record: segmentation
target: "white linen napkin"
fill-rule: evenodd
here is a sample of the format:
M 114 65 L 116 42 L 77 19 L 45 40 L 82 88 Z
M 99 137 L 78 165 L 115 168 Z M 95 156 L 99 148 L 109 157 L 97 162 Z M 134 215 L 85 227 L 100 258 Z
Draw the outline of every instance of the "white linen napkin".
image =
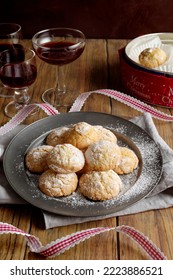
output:
M 154 140 L 159 146 L 162 153 L 163 161 L 163 171 L 161 179 L 158 185 L 148 197 L 141 200 L 128 208 L 118 212 L 111 214 L 102 216 L 90 217 L 69 217 L 50 213 L 46 211 L 42 211 L 45 225 L 45 229 L 61 226 L 81 223 L 94 220 L 99 220 L 107 218 L 137 213 L 150 210 L 166 208 L 173 206 L 173 189 L 171 188 L 173 185 L 173 151 L 165 142 L 159 135 L 151 117 L 150 113 L 145 113 L 144 115 L 134 118 L 132 122 L 138 125 L 146 131 Z M 26 202 L 15 193 L 9 185 L 4 175 L 1 161 L 0 166 L 0 204 L 25 204 Z M 0 138 L 0 159 L 2 160 L 4 150 L 7 145 L 17 132 L 18 132 L 25 126 L 21 125 L 15 129 L 11 132 Z
M 17 194 L 13 190 L 9 184 L 5 176 L 3 169 L 3 164 L 2 162 L 3 158 L 3 154 L 8 144 L 16 134 L 26 126 L 24 125 L 19 125 L 13 130 L 6 134 L 2 136 L 0 136 L 0 204 L 26 204 L 26 202 Z

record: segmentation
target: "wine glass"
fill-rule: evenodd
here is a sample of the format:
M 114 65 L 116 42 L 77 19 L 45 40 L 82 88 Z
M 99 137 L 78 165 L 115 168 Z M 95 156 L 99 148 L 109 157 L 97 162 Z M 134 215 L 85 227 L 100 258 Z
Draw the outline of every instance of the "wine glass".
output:
M 74 102 L 69 100 L 73 98 L 73 95 L 75 91 L 70 89 L 66 88 L 65 79 L 64 69 L 63 65 L 71 63 L 75 60 L 81 55 L 84 50 L 85 46 L 85 36 L 80 30 L 69 28 L 52 28 L 40 31 L 33 36 L 32 41 L 33 47 L 35 51 L 39 58 L 45 62 L 56 66 L 56 73 L 57 77 L 55 87 L 47 90 L 42 94 L 42 99 L 43 101 L 52 105 L 56 107 L 69 107 Z
M 0 52 L 1 52 L 10 48 L 19 48 L 21 47 L 20 42 L 22 35 L 21 27 L 19 24 L 13 23 L 0 23 Z M 6 90 L 6 87 L 5 89 L 1 83 L 0 88 L 0 97 L 10 97 L 12 96 L 9 90 Z
M 34 51 L 28 48 L 12 48 L 4 51 L 0 53 L 0 77 L 3 84 L 7 89 L 14 89 L 13 100 L 12 102 L 8 103 L 4 110 L 6 115 L 9 117 L 12 117 L 21 109 L 27 104 L 29 103 L 28 87 L 34 83 L 36 79 L 37 75 L 37 71 L 35 53 Z

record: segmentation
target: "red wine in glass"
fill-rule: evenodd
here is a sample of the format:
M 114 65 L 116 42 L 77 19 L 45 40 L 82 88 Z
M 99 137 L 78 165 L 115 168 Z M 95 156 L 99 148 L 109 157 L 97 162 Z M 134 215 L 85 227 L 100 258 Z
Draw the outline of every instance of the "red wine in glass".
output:
M 67 64 L 77 59 L 82 53 L 84 49 L 84 45 L 80 46 L 77 48 L 75 43 L 68 41 L 59 41 L 61 42 L 51 41 L 53 42 L 49 42 L 42 44 L 41 45 L 36 51 L 39 58 L 46 62 L 50 64 L 57 65 L 62 65 Z M 75 45 L 75 48 L 72 47 Z
M 33 50 L 26 48 L 21 48 L 17 49 L 13 48 L 4 51 L 0 53 L 0 78 L 3 84 L 7 88 L 14 89 L 13 101 L 8 103 L 4 110 L 6 115 L 9 117 L 12 117 L 29 102 L 28 87 L 34 83 L 36 79 L 37 75 L 37 69 L 36 64 L 35 53 Z
M 1 67 L 0 73 L 0 77 L 3 84 L 11 88 L 24 88 L 29 86 L 34 83 L 35 80 L 37 75 L 37 70 L 35 66 L 31 64 L 22 63 L 18 64 L 12 64 L 8 63 L 10 64 L 5 64 L 5 65 Z
M 2 52 L 0 52 L 0 67 L 7 63 L 16 63 L 23 62 L 25 58 L 25 54 L 24 47 L 21 45 L 19 45 L 19 48 L 15 47 L 12 47 L 8 49 L 4 49 L 6 50 Z M 6 52 L 7 51 L 9 52 Z
M 60 28 L 52 28 L 44 30 L 38 32 L 32 37 L 32 41 L 33 47 L 36 53 L 41 60 L 47 63 L 55 66 L 56 76 L 56 81 L 54 87 L 46 90 L 42 95 L 42 100 L 47 103 L 51 104 L 59 109 L 63 111 L 69 108 L 75 100 L 75 96 L 79 95 L 78 89 L 68 88 L 66 85 L 65 80 L 65 76 L 68 68 L 64 66 L 69 64 L 79 58 L 83 52 L 85 47 L 85 35 L 79 30 L 71 28 Z
M 12 48 L 0 53 L 0 67 L 1 65 L 0 72 L 0 76 L 2 83 L 6 86 L 13 88 L 23 88 L 28 86 L 32 84 L 35 80 L 37 75 L 37 71 L 36 66 L 33 65 L 24 61 L 25 59 L 25 54 L 23 46 L 22 48 Z
M 8 49 L 10 49 L 17 48 L 17 49 L 21 48 L 22 50 L 23 46 L 20 44 L 6 43 L 0 42 L 0 52 L 2 52 Z
M 6 50 L 10 49 L 19 48 L 23 48 L 21 44 L 22 34 L 21 26 L 19 24 L 15 23 L 10 23 L 6 22 L 8 23 L 0 23 L 0 53 Z M 0 82 L 0 97 L 4 97 L 4 98 L 8 97 L 12 97 L 9 90 L 7 90 Z

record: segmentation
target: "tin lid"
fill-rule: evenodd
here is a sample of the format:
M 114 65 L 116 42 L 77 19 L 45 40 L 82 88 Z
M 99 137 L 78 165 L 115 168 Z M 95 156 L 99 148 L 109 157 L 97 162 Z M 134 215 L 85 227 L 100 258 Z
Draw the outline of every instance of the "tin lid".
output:
M 125 48 L 125 55 L 127 60 L 129 60 L 134 67 L 142 71 L 148 72 L 150 73 L 162 75 L 170 77 L 173 77 L 173 33 L 150 33 L 152 34 L 148 34 L 141 36 L 140 36 L 134 39 L 127 44 Z M 148 68 L 143 66 L 138 63 L 137 58 L 135 59 L 135 55 L 137 57 L 139 53 L 143 50 L 148 47 L 154 47 L 157 46 L 162 46 L 163 50 L 165 47 L 167 52 L 168 51 L 171 55 L 171 59 L 172 58 L 167 65 L 160 66 L 159 68 L 152 68 L 154 69 Z

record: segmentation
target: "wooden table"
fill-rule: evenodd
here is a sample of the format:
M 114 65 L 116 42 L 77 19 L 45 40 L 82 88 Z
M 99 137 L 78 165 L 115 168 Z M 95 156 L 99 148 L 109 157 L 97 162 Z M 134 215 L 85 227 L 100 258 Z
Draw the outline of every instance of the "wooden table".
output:
M 128 225 L 133 227 L 140 231 L 155 243 L 164 253 L 168 259 L 173 259 L 173 236 L 172 232 L 173 222 L 173 208 L 152 211 L 114 218 L 111 218 L 79 224 L 72 225 L 45 230 L 41 222 L 41 215 L 40 210 L 31 205 L 27 206 L 21 205 L 0 205 L 0 221 L 9 223 L 25 231 L 38 237 L 44 245 L 56 239 L 67 235 L 77 231 L 89 228 L 105 226 L 114 227 L 121 225 Z M 120 81 L 118 49 L 126 45 L 127 40 L 112 40 L 98 39 L 100 40 L 89 39 L 87 43 L 85 51 L 79 59 L 67 66 L 67 78 L 72 87 L 76 87 L 82 92 L 104 88 L 121 90 Z M 79 260 L 112 260 L 116 259 L 125 260 L 144 260 L 148 258 L 144 252 L 130 239 L 124 235 L 112 231 L 98 235 L 87 240 L 53 259 L 66 260 L 74 259 Z M 30 251 L 23 237 L 15 235 L 2 235 L 0 238 L 0 260 L 36 260 L 45 258 Z M 139 115 L 140 113 L 119 102 L 98 94 L 92 94 L 83 107 L 83 111 L 91 111 L 107 113 L 129 119 Z M 41 95 L 44 90 L 50 87 L 54 84 L 55 74 L 53 66 L 47 64 L 37 59 L 38 63 L 38 77 L 33 87 L 31 87 L 31 101 L 41 103 Z M 155 120 L 154 121 L 160 134 L 169 146 L 173 148 L 172 123 Z M 9 97 L 5 99 L 0 98 L 0 124 L 3 125 L 9 120 L 3 113 L 3 109 L 6 103 L 10 101 Z M 35 115 L 25 122 L 26 124 L 33 122 L 46 116 L 44 112 L 40 110 L 39 114 Z M 171 114 L 173 110 L 163 108 L 159 108 L 160 111 Z M 27 40 L 25 44 L 31 44 Z

